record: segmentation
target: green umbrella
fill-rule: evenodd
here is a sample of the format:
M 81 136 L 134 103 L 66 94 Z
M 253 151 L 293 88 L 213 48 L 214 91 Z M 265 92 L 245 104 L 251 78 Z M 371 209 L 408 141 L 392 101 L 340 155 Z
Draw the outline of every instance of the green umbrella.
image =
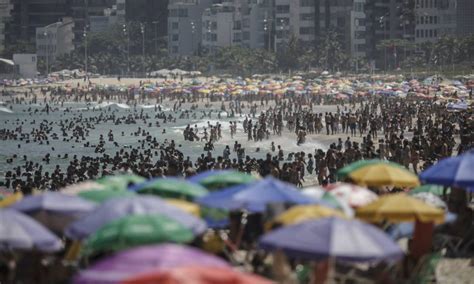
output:
M 104 252 L 118 251 L 132 247 L 146 244 L 165 243 L 190 243 L 194 238 L 192 231 L 181 224 L 163 215 L 130 215 L 107 224 L 86 239 L 82 253 L 88 255 Z
M 438 196 L 443 196 L 444 194 L 444 190 L 443 186 L 438 185 L 426 184 L 415 188 L 412 190 L 410 192 L 411 195 L 424 192 L 428 192 Z M 446 190 L 446 194 L 448 194 L 450 193 L 450 189 L 449 188 Z
M 257 180 L 257 178 L 251 175 L 244 173 L 235 171 L 227 172 L 209 176 L 199 181 L 201 185 L 211 190 L 216 189 L 224 188 L 236 185 L 247 184 L 253 182 Z
M 104 190 L 93 190 L 81 192 L 77 195 L 79 196 L 90 201 L 92 201 L 98 203 L 102 203 L 111 198 L 124 197 L 134 196 L 136 194 L 135 193 L 131 191 L 119 190 L 106 189 Z
M 366 166 L 381 163 L 388 163 L 394 166 L 401 167 L 403 167 L 402 166 L 396 163 L 378 159 L 372 159 L 368 160 L 360 160 L 352 163 L 344 167 L 337 171 L 337 178 L 340 180 L 345 180 L 351 172 Z
M 99 183 L 105 185 L 109 188 L 116 190 L 128 190 L 126 189 L 130 186 L 129 185 L 142 183 L 146 181 L 146 179 L 140 176 L 131 174 L 125 174 L 121 175 L 116 175 L 106 176 L 101 178 L 96 181 Z
M 198 184 L 194 184 L 187 181 L 174 178 L 159 178 L 142 184 L 136 185 L 130 189 L 139 193 L 150 194 L 156 195 L 165 198 L 183 198 L 189 200 L 193 200 L 196 198 L 201 197 L 208 194 L 208 190 Z

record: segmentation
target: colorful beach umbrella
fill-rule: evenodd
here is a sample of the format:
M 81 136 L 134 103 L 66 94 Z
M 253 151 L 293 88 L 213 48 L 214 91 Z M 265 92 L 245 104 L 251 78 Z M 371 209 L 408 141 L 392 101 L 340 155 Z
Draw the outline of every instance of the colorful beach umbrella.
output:
M 411 172 L 403 168 L 387 163 L 381 163 L 377 164 L 369 165 L 360 168 L 351 172 L 348 176 L 351 180 L 357 184 L 361 185 L 377 187 L 384 186 L 409 187 L 414 187 L 419 186 L 420 182 L 417 176 Z
M 334 216 L 343 218 L 347 218 L 342 212 L 334 209 L 322 206 L 316 205 L 297 205 L 299 206 L 294 206 L 279 215 L 274 219 L 272 223 L 279 223 L 285 225 L 290 225 L 303 222 L 309 220 L 322 218 Z
M 135 191 L 142 194 L 151 194 L 159 196 L 165 198 L 181 198 L 189 200 L 193 200 L 200 197 L 207 195 L 208 193 L 207 189 L 197 184 L 194 184 L 184 180 L 173 178 L 157 178 L 131 187 L 130 190 Z
M 299 192 L 295 186 L 281 181 L 272 177 L 268 177 L 258 181 L 249 185 L 243 190 L 235 194 L 233 198 L 236 202 L 241 202 L 244 206 L 251 205 L 258 207 L 263 211 L 266 205 L 276 203 L 303 204 L 309 204 L 316 203 L 315 201 Z
M 135 193 L 131 191 L 121 190 L 103 189 L 105 190 L 96 190 L 84 191 L 79 193 L 78 196 L 84 199 L 97 203 L 102 203 L 112 198 L 123 197 L 130 197 L 136 195 Z
M 96 204 L 77 196 L 72 196 L 56 192 L 47 192 L 37 195 L 30 195 L 25 198 L 9 207 L 29 215 L 54 232 L 62 233 L 65 228 L 72 222 L 92 211 L 96 206 Z
M 382 196 L 377 200 L 365 206 L 358 208 L 356 212 L 357 217 L 370 222 L 377 222 L 388 221 L 397 223 L 398 222 L 405 222 L 409 221 L 412 222 L 418 220 L 422 222 L 431 222 L 442 223 L 444 220 L 444 210 L 436 208 L 408 195 L 401 193 L 391 194 Z
M 343 261 L 369 261 L 392 260 L 401 258 L 403 253 L 399 246 L 382 231 L 374 226 L 355 220 L 343 219 L 335 217 L 331 217 L 308 221 L 274 230 L 268 233 L 261 238 L 259 244 L 262 249 L 269 251 L 276 251 L 281 250 L 288 256 L 299 259 L 312 260 L 322 260 L 330 258 Z
M 150 271 L 171 269 L 177 267 L 182 267 L 200 265 L 198 266 L 223 267 L 229 267 L 229 264 L 217 257 L 200 250 L 192 247 L 174 244 L 164 244 L 160 245 L 152 245 L 142 246 L 119 252 L 111 256 L 104 258 L 93 264 L 85 270 L 79 272 L 73 280 L 74 284 L 116 283 L 139 274 Z
M 180 267 L 168 270 L 151 272 L 146 273 L 129 278 L 122 282 L 124 284 L 148 284 L 152 283 L 173 284 L 223 284 L 270 284 L 275 282 L 273 282 L 257 275 L 240 272 L 235 269 L 219 267 L 197 266 L 190 267 Z
M 445 191 L 443 186 L 430 184 L 426 184 L 415 188 L 408 193 L 411 195 L 413 195 L 419 193 L 426 192 L 434 194 L 438 196 L 440 196 L 444 195 L 444 191 Z M 446 190 L 446 194 L 448 194 L 450 193 L 450 189 L 449 188 Z
M 467 188 L 474 186 L 474 149 L 461 155 L 444 159 L 433 165 L 420 174 L 420 179 L 426 183 Z
M 228 171 L 207 171 L 199 174 L 188 179 L 189 181 L 198 183 L 210 190 L 220 189 L 242 184 L 248 184 L 253 182 L 257 180 L 257 178 L 249 174 L 244 173 L 236 171 L 226 170 Z
M 421 192 L 411 195 L 411 196 L 424 202 L 435 207 L 445 210 L 447 209 L 447 204 L 438 196 L 428 192 Z
M 123 174 L 119 175 L 114 175 L 106 176 L 97 180 L 97 183 L 105 185 L 108 188 L 116 190 L 126 190 L 129 186 L 145 182 L 146 178 L 137 175 L 129 174 Z
M 162 199 L 157 197 L 145 195 L 138 195 L 133 197 L 115 198 L 108 200 L 100 205 L 93 211 L 88 214 L 84 217 L 70 225 L 66 230 L 66 235 L 73 239 L 83 239 L 87 237 L 98 230 L 103 226 L 108 223 L 127 216 L 132 215 L 163 214 L 189 228 L 196 234 L 202 234 L 206 229 L 206 224 L 201 220 L 168 203 Z
M 6 196 L 0 201 L 0 208 L 3 208 L 8 207 L 23 199 L 23 194 L 20 192 L 16 192 L 16 193 Z
M 339 199 L 341 199 L 348 203 L 350 206 L 354 208 L 366 205 L 378 199 L 378 195 L 368 189 L 355 185 L 347 183 L 336 183 L 334 184 L 330 184 L 325 188 L 330 194 L 335 196 Z
M 198 217 L 202 215 L 200 213 L 200 209 L 199 205 L 188 201 L 177 199 L 165 199 L 166 202 L 181 209 L 186 212 L 193 215 Z
M 176 221 L 163 215 L 131 215 L 120 219 L 116 220 L 105 225 L 86 239 L 82 251 L 84 255 L 97 254 L 97 253 L 117 251 L 141 245 L 163 243 L 188 243 L 194 239 L 193 231 Z
M 86 182 L 82 182 L 66 186 L 60 190 L 61 193 L 71 195 L 76 195 L 81 192 L 84 191 L 97 190 L 101 190 L 106 188 L 106 186 L 93 181 L 84 181 Z
M 0 209 L 0 250 L 4 251 L 19 250 L 29 250 L 36 249 L 45 252 L 55 252 L 61 250 L 63 246 L 62 241 L 42 225 L 23 213 L 12 209 Z

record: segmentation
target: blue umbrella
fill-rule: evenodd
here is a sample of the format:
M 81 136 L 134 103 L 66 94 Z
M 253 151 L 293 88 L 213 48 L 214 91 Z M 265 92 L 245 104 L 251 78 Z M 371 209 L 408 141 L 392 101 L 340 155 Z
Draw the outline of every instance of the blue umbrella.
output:
M 73 196 L 60 193 L 56 192 L 44 192 L 46 193 L 35 195 L 30 195 L 24 198 L 11 206 L 10 208 L 27 213 L 37 211 L 47 211 L 66 214 L 73 214 L 89 212 L 95 208 L 96 204 L 84 199 L 77 196 Z
M 137 196 L 111 199 L 103 203 L 93 211 L 88 214 L 83 218 L 70 225 L 66 230 L 66 235 L 72 239 L 84 239 L 99 229 L 104 225 L 110 222 L 126 216 L 133 215 L 158 214 L 162 214 L 180 223 L 189 228 L 196 234 L 202 234 L 206 229 L 206 224 L 201 220 L 166 202 L 160 198 L 154 196 L 144 195 Z
M 414 228 L 415 228 L 414 222 L 401 222 L 403 223 L 394 224 L 387 229 L 387 233 L 392 239 L 397 240 L 403 238 L 412 236 L 414 232 Z M 445 216 L 445 220 L 444 224 L 453 222 L 457 219 L 457 215 L 453 213 L 448 212 Z
M 0 209 L 0 250 L 5 251 L 15 249 L 23 249 L 21 250 L 36 249 L 46 252 L 53 252 L 61 250 L 63 246 L 61 240 L 40 224 L 26 215 L 14 210 L 8 209 Z
M 30 195 L 9 207 L 29 215 L 54 232 L 61 233 L 72 222 L 90 212 L 96 207 L 96 204 L 87 200 L 81 198 L 77 196 L 73 196 L 55 192 L 48 192 L 38 195 Z
M 260 240 L 260 247 L 267 251 L 281 250 L 291 257 L 299 259 L 314 260 L 321 260 L 329 258 L 333 258 L 344 261 L 368 261 L 395 260 L 402 257 L 403 253 L 399 246 L 382 231 L 374 226 L 362 222 L 357 220 L 344 219 L 329 217 L 305 222 L 290 226 L 282 227 L 263 236 Z
M 470 150 L 470 151 L 458 156 L 443 159 L 420 174 L 420 179 L 425 183 L 438 184 L 448 186 L 464 187 L 465 188 L 474 186 L 474 150 Z
M 197 199 L 197 203 L 208 207 L 229 210 L 245 209 L 251 212 L 263 212 L 268 204 L 277 203 L 306 204 L 314 204 L 319 202 L 301 193 L 291 184 L 285 183 L 271 177 L 269 177 L 249 184 L 236 186 L 217 192 L 213 192 L 201 198 Z

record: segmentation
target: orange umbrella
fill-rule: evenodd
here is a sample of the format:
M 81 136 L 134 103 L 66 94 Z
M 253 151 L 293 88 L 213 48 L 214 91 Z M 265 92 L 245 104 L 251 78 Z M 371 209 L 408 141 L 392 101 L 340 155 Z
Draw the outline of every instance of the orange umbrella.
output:
M 170 270 L 150 272 L 139 275 L 128 279 L 121 283 L 126 284 L 153 284 L 157 283 L 164 284 L 246 284 L 250 283 L 255 284 L 269 284 L 274 282 L 271 281 L 256 275 L 243 273 L 230 268 L 197 266 L 192 267 L 186 267 L 170 269 Z

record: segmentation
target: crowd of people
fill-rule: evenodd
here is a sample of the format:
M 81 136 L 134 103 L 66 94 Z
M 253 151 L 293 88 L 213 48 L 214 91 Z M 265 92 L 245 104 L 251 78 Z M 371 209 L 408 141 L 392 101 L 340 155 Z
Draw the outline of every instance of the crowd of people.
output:
M 8 163 L 16 162 L 17 166 L 5 172 L 4 187 L 28 193 L 35 189 L 57 190 L 67 185 L 117 172 L 132 172 L 148 178 L 163 176 L 187 176 L 210 169 L 234 169 L 249 173 L 255 172 L 263 176 L 270 175 L 299 186 L 310 183 L 306 177 L 311 176 L 320 184 L 336 182 L 336 171 L 346 165 L 357 160 L 378 158 L 396 162 L 412 170 L 416 173 L 440 159 L 473 147 L 474 125 L 470 111 L 447 112 L 445 104 L 421 99 L 409 99 L 375 96 L 338 101 L 334 111 L 322 111 L 319 106 L 335 103 L 320 96 L 296 96 L 289 94 L 284 96 L 244 97 L 234 97 L 223 102 L 209 95 L 195 96 L 174 94 L 169 97 L 160 96 L 146 99 L 156 102 L 154 116 L 136 109 L 137 100 L 133 100 L 126 92 L 95 92 L 91 95 L 79 90 L 74 96 L 67 96 L 57 89 L 41 89 L 43 97 L 41 113 L 70 112 L 71 108 L 59 109 L 66 100 L 89 103 L 117 99 L 135 107 L 126 115 L 119 115 L 111 109 L 95 109 L 92 105 L 87 109 L 88 115 L 79 114 L 73 118 L 62 118 L 56 121 L 48 120 L 36 121 L 32 108 L 27 110 L 32 116 L 24 121 L 6 121 L 13 126 L 0 129 L 0 139 L 17 142 L 19 154 L 23 143 L 49 144 L 52 139 L 76 143 L 78 147 L 90 148 L 94 155 L 65 154 L 57 157 L 69 161 L 67 168 L 56 165 L 52 171 L 45 170 L 42 164 L 51 164 L 54 148 L 40 162 L 31 160 L 27 155 L 16 154 L 6 159 Z M 159 139 L 160 133 L 166 133 L 168 122 L 211 117 L 213 110 L 219 119 L 230 118 L 229 123 L 220 122 L 199 128 L 188 123 L 183 132 L 184 140 L 203 144 L 203 152 L 194 159 L 184 154 L 179 142 Z M 296 145 L 304 144 L 308 140 L 326 136 L 331 137 L 327 149 L 315 149 L 311 151 L 287 151 L 287 145 L 275 145 L 271 137 L 282 136 L 294 137 Z M 134 124 L 139 120 L 157 131 L 139 127 L 132 133 L 115 133 L 111 131 L 100 135 L 98 144 L 88 141 L 89 132 L 100 124 Z M 247 142 L 236 140 L 233 147 L 226 145 L 222 153 L 217 153 L 214 146 L 225 134 L 226 130 L 233 139 L 239 132 L 247 136 Z M 12 103 L 38 103 L 37 93 L 26 92 L 23 96 L 16 96 Z M 120 138 L 127 135 L 139 137 L 139 146 L 132 148 L 119 142 Z M 248 140 L 258 145 L 269 144 L 270 151 L 264 154 L 258 146 L 253 154 L 245 149 Z M 161 108 L 164 102 L 174 103 L 172 110 L 166 112 Z M 116 148 L 114 155 L 105 150 L 106 143 L 112 143 Z M 31 131 L 24 130 L 23 124 L 35 125 Z M 213 101 L 221 104 L 220 109 L 212 110 Z M 199 109 L 205 101 L 204 110 Z M 239 116 L 243 119 L 234 121 Z

